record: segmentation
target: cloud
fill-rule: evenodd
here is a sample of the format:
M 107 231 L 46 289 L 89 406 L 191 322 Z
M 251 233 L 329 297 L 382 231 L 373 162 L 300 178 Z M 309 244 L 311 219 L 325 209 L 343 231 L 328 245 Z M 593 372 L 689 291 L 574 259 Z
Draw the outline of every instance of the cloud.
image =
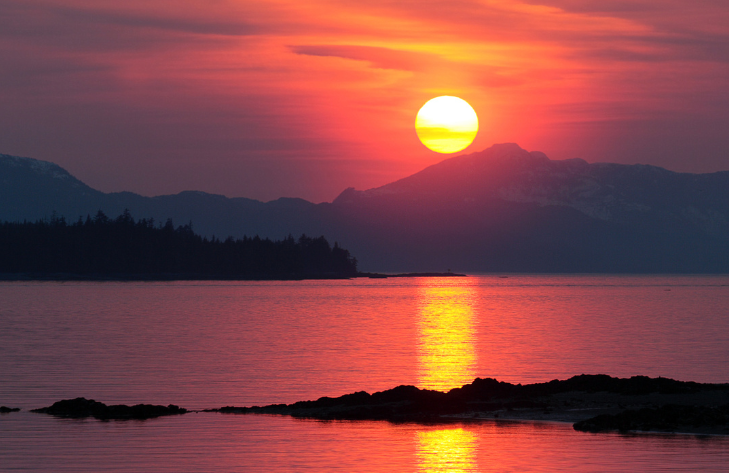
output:
M 247 23 L 242 21 L 194 19 L 172 16 L 168 14 L 164 16 L 154 15 L 144 15 L 124 12 L 62 7 L 53 7 L 47 11 L 52 14 L 57 15 L 60 22 L 68 22 L 74 24 L 88 24 L 120 26 L 126 28 L 145 28 L 205 35 L 239 36 L 259 34 L 265 31 L 261 26 Z
M 435 95 L 463 95 L 476 109 L 482 126 L 473 148 L 485 148 L 495 142 L 513 142 L 550 152 L 556 158 L 618 154 L 634 157 L 647 150 L 660 150 L 674 167 L 689 147 L 700 123 L 703 155 L 687 160 L 686 169 L 729 169 L 724 128 L 709 125 L 729 123 L 729 11 L 724 0 L 467 0 L 371 0 L 367 2 L 270 0 L 247 2 L 229 0 L 5 0 L 0 3 L 0 138 L 4 152 L 60 161 L 99 188 L 155 193 L 156 181 L 164 193 L 193 188 L 235 196 L 287 195 L 296 173 L 282 171 L 277 182 L 276 169 L 301 169 L 296 195 L 317 200 L 331 197 L 332 189 L 383 184 L 438 160 L 418 142 L 413 126 L 415 111 Z M 164 173 L 165 167 L 181 165 L 175 179 Z M 664 128 L 672 134 L 670 147 L 659 136 Z M 376 173 L 365 173 L 366 163 L 378 163 Z M 140 170 L 148 172 L 141 185 Z
M 433 67 L 435 63 L 442 64 L 448 62 L 435 54 L 398 50 L 381 47 L 350 45 L 301 45 L 289 47 L 295 54 L 324 57 L 334 57 L 369 62 L 376 68 L 412 71 L 421 71 Z
M 220 42 L 226 37 L 235 37 L 259 34 L 263 29 L 259 26 L 244 22 L 213 18 L 190 18 L 168 13 L 165 17 L 156 12 L 144 12 L 56 5 L 43 5 L 35 2 L 21 3 L 10 0 L 0 5 L 0 41 L 37 45 L 49 49 L 75 52 L 114 51 L 118 50 L 139 51 L 164 48 L 194 47 L 203 42 Z

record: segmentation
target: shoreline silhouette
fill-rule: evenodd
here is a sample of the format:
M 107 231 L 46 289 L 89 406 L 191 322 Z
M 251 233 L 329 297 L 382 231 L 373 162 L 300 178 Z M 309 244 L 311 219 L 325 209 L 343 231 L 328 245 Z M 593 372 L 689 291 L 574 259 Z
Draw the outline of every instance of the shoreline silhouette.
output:
M 271 276 L 230 276 L 218 274 L 176 273 L 146 274 L 87 274 L 65 273 L 0 273 L 0 281 L 103 281 L 116 282 L 151 281 L 277 281 L 310 280 L 346 279 L 363 278 L 376 279 L 399 278 L 428 277 L 465 277 L 469 276 L 463 273 L 443 272 L 409 273 L 385 273 L 359 272 L 353 275 L 331 274 L 311 274 L 295 275 L 290 277 L 277 275 Z
M 567 379 L 523 385 L 502 382 L 489 378 L 476 378 L 472 383 L 444 392 L 421 389 L 414 386 L 401 386 L 371 394 L 361 391 L 333 398 L 325 397 L 312 401 L 245 407 L 227 406 L 213 409 L 189 410 L 172 404 L 165 406 L 141 404 L 133 406 L 119 405 L 110 406 L 83 398 L 59 401 L 51 406 L 30 411 L 61 417 L 79 418 L 92 417 L 102 420 L 143 420 L 169 415 L 179 415 L 191 412 L 279 415 L 328 421 L 334 420 L 437 424 L 459 422 L 508 421 L 555 421 L 572 423 L 575 430 L 586 432 L 652 432 L 706 435 L 729 435 L 729 383 L 717 384 L 677 381 L 669 378 L 640 376 L 617 378 L 606 375 L 583 375 Z
M 257 236 L 238 239 L 231 237 L 221 240 L 215 237 L 209 239 L 193 232 L 192 223 L 176 227 L 170 219 L 164 225 L 145 219 L 136 221 L 127 210 L 112 220 L 102 212 L 70 224 L 62 217 L 53 216 L 49 221 L 0 223 L 0 244 L 11 251 L 0 253 L 0 280 L 23 280 L 121 280 L 232 279 L 249 280 L 331 278 L 348 278 L 358 274 L 356 258 L 335 242 L 332 247 L 324 236 L 313 238 L 303 234 L 297 239 L 290 235 L 282 240 L 261 239 Z

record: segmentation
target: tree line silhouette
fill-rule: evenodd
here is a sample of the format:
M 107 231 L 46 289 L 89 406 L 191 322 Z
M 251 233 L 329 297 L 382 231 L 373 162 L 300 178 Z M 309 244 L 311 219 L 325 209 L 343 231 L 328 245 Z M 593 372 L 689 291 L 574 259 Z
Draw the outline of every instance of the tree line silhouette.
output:
M 174 278 L 287 279 L 296 279 L 314 277 L 348 277 L 357 275 L 357 260 L 337 244 L 332 247 L 323 236 L 313 238 L 303 235 L 297 240 L 291 235 L 280 241 L 252 237 L 219 239 L 214 237 L 209 239 L 193 233 L 192 223 L 174 228 L 172 220 L 156 225 L 153 219 L 134 220 L 127 209 L 115 219 L 108 217 L 101 211 L 69 225 L 64 218 L 54 215 L 50 218 L 34 222 L 0 222 L 0 273 L 11 274 L 24 273 L 32 276 L 69 275 L 81 277 L 158 278 Z

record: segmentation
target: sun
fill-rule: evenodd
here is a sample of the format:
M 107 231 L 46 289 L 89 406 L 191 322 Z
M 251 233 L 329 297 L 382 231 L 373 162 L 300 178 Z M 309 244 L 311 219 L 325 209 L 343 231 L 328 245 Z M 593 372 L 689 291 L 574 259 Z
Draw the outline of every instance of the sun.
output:
M 418 112 L 415 122 L 415 126 L 418 137 L 423 144 L 431 150 L 440 153 L 453 153 L 463 150 L 472 143 L 478 131 L 478 118 L 473 108 L 463 99 L 452 96 L 440 96 L 427 101 Z

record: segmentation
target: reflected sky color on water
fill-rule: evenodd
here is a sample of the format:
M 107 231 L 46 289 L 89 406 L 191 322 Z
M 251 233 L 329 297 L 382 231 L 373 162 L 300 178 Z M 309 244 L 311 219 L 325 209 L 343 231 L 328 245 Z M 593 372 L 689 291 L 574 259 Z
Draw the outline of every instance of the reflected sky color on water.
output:
M 0 415 L 0 470 L 79 472 L 118 471 L 388 472 L 543 471 L 597 472 L 616 471 L 725 471 L 729 460 L 729 438 L 576 433 L 568 424 L 490 422 L 440 425 L 392 424 L 385 422 L 315 422 L 275 416 L 236 416 L 201 413 L 135 422 L 57 419 L 27 411 L 79 395 L 109 404 L 173 403 L 190 409 L 292 402 L 365 390 L 375 392 L 406 383 L 443 391 L 487 376 L 514 383 L 533 383 L 585 373 L 604 373 L 623 377 L 641 374 L 704 382 L 729 382 L 729 276 L 491 276 L 462 278 L 360 279 L 345 281 L 110 283 L 0 283 L 0 405 L 23 408 L 22 412 Z

